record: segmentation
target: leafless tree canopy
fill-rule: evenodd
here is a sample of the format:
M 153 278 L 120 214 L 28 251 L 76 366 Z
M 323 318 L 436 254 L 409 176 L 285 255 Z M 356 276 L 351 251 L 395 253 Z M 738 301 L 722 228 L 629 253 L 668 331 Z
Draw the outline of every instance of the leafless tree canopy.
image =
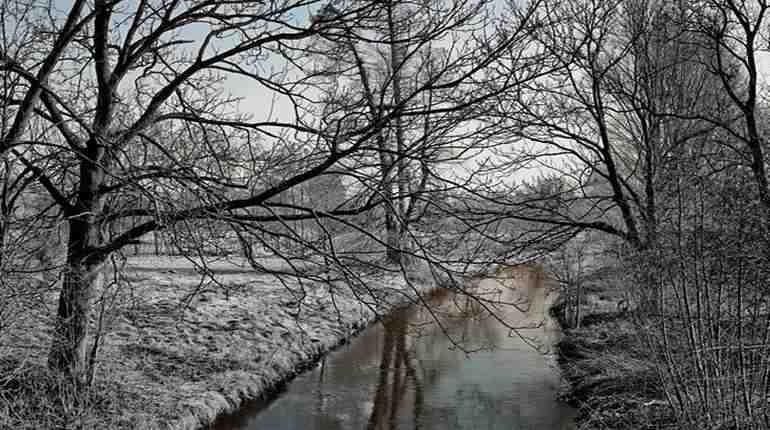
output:
M 484 0 L 282 1 L 75 0 L 68 5 L 31 0 L 2 0 L 0 36 L 0 155 L 0 317 L 21 305 L 33 277 L 60 296 L 48 366 L 81 382 L 89 380 L 89 315 L 110 259 L 154 237 L 155 248 L 182 254 L 239 253 L 258 271 L 322 281 L 346 279 L 365 269 L 400 271 L 423 263 L 433 272 L 459 272 L 485 263 L 529 259 L 591 235 L 617 248 L 636 277 L 638 308 L 675 329 L 653 335 L 663 357 L 660 369 L 681 425 L 702 425 L 700 409 L 734 391 L 746 423 L 766 419 L 767 375 L 768 296 L 764 284 L 770 202 L 767 174 L 767 97 L 763 71 L 768 43 L 766 1 L 544 0 L 493 2 Z M 674 367 L 673 344 L 688 351 L 726 351 L 694 355 L 696 376 Z M 715 387 L 706 382 L 720 372 L 735 372 L 736 383 Z M 696 394 L 677 382 L 699 377 L 705 385 Z M 289 269 L 272 269 L 260 262 L 263 257 L 282 259 Z M 725 331 L 736 341 L 724 347 Z
M 67 11 L 36 2 L 4 2 L 2 65 L 5 82 L 2 151 L 4 164 L 4 241 L 22 237 L 23 228 L 44 228 L 20 220 L 49 216 L 47 227 L 66 236 L 57 327 L 49 365 L 78 376 L 85 373 L 85 351 L 89 303 L 108 257 L 154 231 L 172 231 L 178 248 L 191 249 L 185 242 L 201 243 L 206 233 L 233 231 L 249 256 L 255 243 L 285 258 L 295 252 L 332 256 L 325 263 L 342 263 L 327 243 L 335 228 L 360 231 L 387 250 L 390 262 L 401 262 L 400 253 L 431 256 L 411 226 L 429 210 L 430 193 L 449 193 L 453 187 L 442 185 L 437 163 L 458 158 L 471 125 L 465 112 L 485 96 L 474 84 L 486 78 L 486 69 L 502 51 L 517 49 L 531 16 L 531 9 L 518 11 L 509 36 L 490 35 L 483 2 L 353 2 L 349 3 L 285 2 L 119 2 L 74 2 Z M 251 114 L 231 82 L 254 91 L 265 101 Z M 360 215 L 385 212 L 385 236 L 380 236 Z M 314 235 L 296 230 L 315 223 Z M 337 194 L 324 199 L 317 190 L 332 190 Z

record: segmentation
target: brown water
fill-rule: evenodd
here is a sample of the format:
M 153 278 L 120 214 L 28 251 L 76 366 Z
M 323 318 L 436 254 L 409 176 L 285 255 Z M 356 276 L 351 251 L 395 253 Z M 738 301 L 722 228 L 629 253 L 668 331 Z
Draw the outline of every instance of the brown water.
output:
M 508 269 L 502 278 L 477 279 L 473 290 L 485 299 L 481 302 L 450 293 L 438 294 L 430 300 L 432 307 L 412 306 L 396 312 L 384 322 L 371 327 L 349 344 L 329 355 L 317 368 L 298 377 L 274 400 L 267 402 L 251 402 L 234 415 L 223 417 L 211 428 L 216 430 L 255 429 L 272 430 L 330 430 L 335 429 L 376 430 L 437 429 L 564 430 L 572 428 L 573 410 L 555 399 L 560 377 L 547 354 L 559 336 L 558 327 L 544 312 L 554 298 L 541 271 L 527 268 Z

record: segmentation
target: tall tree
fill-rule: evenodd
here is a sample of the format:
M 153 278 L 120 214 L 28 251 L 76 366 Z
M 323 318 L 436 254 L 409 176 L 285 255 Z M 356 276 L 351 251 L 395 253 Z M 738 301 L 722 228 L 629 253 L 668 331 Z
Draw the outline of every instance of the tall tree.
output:
M 499 148 L 499 168 L 510 169 L 538 163 L 558 176 L 562 185 L 550 196 L 511 193 L 512 198 L 500 200 L 511 207 L 510 217 L 578 230 L 594 229 L 619 237 L 638 249 L 650 248 L 656 240 L 661 199 L 655 194 L 669 178 L 664 173 L 683 146 L 713 132 L 713 125 L 696 119 L 698 114 L 716 110 L 710 104 L 720 100 L 707 71 L 692 64 L 702 53 L 694 45 L 680 16 L 687 12 L 676 5 L 646 0 L 619 0 L 611 2 L 586 2 L 548 3 L 545 24 L 531 34 L 554 64 L 554 71 L 524 87 L 502 94 L 492 112 L 491 120 L 504 126 L 498 138 L 517 142 L 518 148 L 505 142 Z M 666 116 L 668 111 L 688 113 L 680 117 Z
M 403 141 L 400 146 L 382 147 L 381 139 L 393 126 L 397 130 L 427 113 L 416 101 L 432 93 L 459 90 L 454 98 L 446 98 L 432 114 L 448 115 L 480 100 L 469 88 L 501 50 L 510 48 L 514 39 L 489 40 L 489 49 L 477 52 L 464 49 L 441 58 L 426 80 L 378 95 L 377 110 L 363 109 L 365 121 L 323 110 L 315 92 L 303 85 L 322 73 L 302 67 L 300 59 L 308 54 L 306 40 L 320 36 L 332 38 L 345 46 L 374 40 L 386 52 L 398 52 L 401 64 L 435 40 L 449 40 L 461 18 L 452 14 L 463 9 L 469 18 L 475 10 L 459 6 L 434 9 L 431 20 L 410 31 L 409 39 L 420 40 L 417 50 L 406 49 L 399 29 L 385 39 L 368 39 L 368 19 L 393 13 L 396 3 L 370 1 L 341 4 L 332 18 L 312 21 L 302 17 L 322 6 L 319 2 L 287 0 L 268 3 L 248 0 L 187 2 L 159 0 L 75 2 L 65 13 L 34 7 L 13 26 L 37 35 L 32 52 L 5 50 L 0 68 L 12 79 L 23 83 L 15 92 L 8 127 L 2 130 L 0 157 L 11 157 L 27 169 L 67 219 L 66 260 L 48 365 L 78 381 L 88 381 L 88 364 L 85 356 L 91 298 L 101 281 L 103 265 L 110 255 L 150 232 L 212 220 L 260 231 L 266 222 L 341 217 L 361 213 L 393 201 L 382 197 L 382 187 L 370 188 L 368 195 L 328 210 L 315 210 L 312 201 L 297 205 L 285 204 L 279 196 L 330 170 L 343 171 L 347 162 L 354 163 L 361 154 L 385 154 L 391 167 L 423 155 L 421 146 Z M 227 83 L 237 79 L 281 100 L 293 113 L 276 119 L 267 112 L 248 115 L 238 109 L 239 98 L 228 93 Z M 404 75 L 394 79 L 398 67 L 391 66 L 390 81 L 407 81 Z M 485 36 L 471 27 L 464 40 Z M 307 247 L 301 235 L 288 238 Z M 407 167 L 400 174 L 405 187 Z
M 763 0 L 748 1 L 712 0 L 704 2 L 691 2 L 687 24 L 693 31 L 706 37 L 702 44 L 709 53 L 702 61 L 718 79 L 733 108 L 737 111 L 735 115 L 725 118 L 710 115 L 703 118 L 724 130 L 729 136 L 741 142 L 746 150 L 746 160 L 753 173 L 758 197 L 764 207 L 766 217 L 770 222 L 770 184 L 768 186 L 765 129 L 761 126 L 762 107 L 760 90 L 763 84 L 760 63 L 761 54 L 768 52 L 767 43 L 769 34 L 767 29 L 769 4 Z
M 494 33 L 493 37 L 473 39 L 474 29 L 491 28 L 495 22 L 485 1 L 414 0 L 385 2 L 378 14 L 358 15 L 358 26 L 340 28 L 337 35 L 327 33 L 319 43 L 317 61 L 326 72 L 317 84 L 324 90 L 326 105 L 340 116 L 366 122 L 375 122 L 401 105 L 404 112 L 379 131 L 370 152 L 364 153 L 355 167 L 362 189 L 379 191 L 385 201 L 383 241 L 387 250 L 387 260 L 393 264 L 401 262 L 414 233 L 410 229 L 433 201 L 430 196 L 457 186 L 456 177 L 445 172 L 452 163 L 465 158 L 467 152 L 482 144 L 485 136 L 477 131 L 480 112 L 474 107 L 501 89 L 485 84 L 494 79 L 488 68 L 494 59 L 506 53 L 516 53 L 519 57 L 516 67 L 535 67 L 533 59 L 523 54 L 530 45 L 524 36 L 534 22 L 540 1 L 522 5 L 506 23 L 506 31 Z M 473 59 L 472 68 L 485 71 L 470 82 L 457 86 L 446 84 L 462 78 L 467 72 L 457 65 L 465 63 L 463 59 Z M 506 77 L 505 88 L 514 87 L 534 77 L 530 73 Z M 319 19 L 339 14 L 331 2 L 319 15 Z M 339 34 L 355 35 L 351 38 L 339 38 Z M 444 31 L 444 37 L 433 36 Z

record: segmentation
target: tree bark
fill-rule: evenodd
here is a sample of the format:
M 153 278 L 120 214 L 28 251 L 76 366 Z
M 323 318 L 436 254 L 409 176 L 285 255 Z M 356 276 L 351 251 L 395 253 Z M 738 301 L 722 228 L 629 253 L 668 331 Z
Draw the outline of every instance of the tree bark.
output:
M 86 351 L 88 328 L 92 296 L 102 280 L 101 268 L 106 256 L 97 250 L 101 239 L 99 220 L 103 207 L 103 199 L 98 192 L 104 175 L 98 163 L 91 161 L 101 159 L 103 149 L 93 145 L 90 159 L 81 160 L 80 173 L 81 178 L 77 202 L 70 217 L 66 265 L 62 288 L 60 294 L 56 320 L 48 362 L 49 367 L 60 372 L 79 384 L 86 384 L 89 372 Z
M 386 197 L 390 197 L 390 202 L 392 203 L 386 205 L 385 210 L 386 243 L 387 247 L 386 252 L 386 259 L 388 264 L 398 264 L 401 260 L 401 254 L 400 249 L 401 243 L 401 234 L 395 208 L 396 202 L 392 202 L 392 193 L 386 193 Z
M 62 373 L 78 383 L 86 383 L 88 373 L 86 352 L 88 327 L 91 303 L 91 298 L 102 279 L 101 268 L 101 262 L 97 263 L 90 258 L 87 248 L 81 238 L 84 231 L 81 226 L 76 226 L 72 224 L 85 224 L 81 222 L 70 222 L 71 231 L 69 240 L 70 244 L 67 257 L 67 266 L 59 299 L 55 328 L 48 361 L 49 367 Z
M 401 263 L 402 257 L 400 250 L 402 246 L 406 227 L 407 200 L 409 180 L 403 120 L 399 114 L 395 119 L 396 157 L 395 161 L 397 190 L 397 197 L 392 203 L 396 216 L 393 224 L 388 230 L 388 242 L 393 244 L 396 249 L 389 245 L 387 258 L 389 263 L 397 264 Z M 392 76 L 393 106 L 401 106 L 402 101 L 401 90 L 401 70 L 403 64 L 399 50 L 398 38 L 395 18 L 395 2 L 388 2 L 388 28 L 390 39 L 390 65 Z

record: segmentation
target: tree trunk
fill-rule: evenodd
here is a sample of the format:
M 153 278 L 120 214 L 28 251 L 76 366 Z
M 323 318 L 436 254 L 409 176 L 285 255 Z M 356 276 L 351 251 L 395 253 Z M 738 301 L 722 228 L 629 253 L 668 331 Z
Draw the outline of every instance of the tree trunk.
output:
M 580 281 L 578 281 L 576 287 L 575 309 L 574 324 L 574 328 L 580 328 L 581 324 L 581 305 L 582 285 Z
M 86 352 L 88 328 L 91 304 L 91 298 L 102 279 L 101 268 L 101 262 L 90 261 L 88 249 L 82 237 L 84 231 L 81 226 L 76 226 L 72 224 L 86 224 L 81 222 L 71 222 L 68 253 L 62 288 L 59 299 L 56 323 L 48 363 L 50 368 L 58 371 L 78 383 L 84 384 L 87 380 L 88 370 Z
M 399 225 L 398 202 L 394 199 L 392 173 L 395 161 L 389 143 L 383 132 L 379 131 L 376 136 L 379 149 L 378 153 L 382 178 L 383 197 L 386 202 L 385 209 L 385 224 L 386 264 L 399 264 L 401 260 L 400 246 L 401 242 L 401 229 Z M 358 71 L 372 118 L 376 120 L 380 119 L 382 113 L 378 107 L 373 90 L 370 85 L 368 74 L 363 61 L 354 43 L 350 42 L 348 46 L 355 60 Z
M 657 124 L 649 137 L 650 141 L 645 149 L 644 182 L 645 180 L 645 204 L 644 206 L 645 214 L 644 218 L 645 222 L 645 233 L 644 246 L 647 248 L 653 248 L 657 245 L 657 218 L 655 198 L 656 187 L 655 186 L 655 169 L 656 163 L 654 151 L 657 141 L 653 140 L 661 138 L 659 131 L 661 125 Z
M 386 243 L 387 247 L 386 252 L 386 261 L 390 264 L 399 264 L 401 260 L 400 243 L 400 238 L 401 234 L 395 209 L 396 202 L 391 199 L 391 204 L 386 205 L 385 212 Z M 392 196 L 392 193 L 386 193 L 386 196 Z
M 5 267 L 6 261 L 5 257 L 7 252 L 6 245 L 7 227 L 6 229 L 7 217 L 4 213 L 3 215 L 0 215 L 4 218 L 0 220 L 0 274 L 5 273 Z
M 6 239 L 13 209 L 13 204 L 9 204 L 9 199 L 11 191 L 8 186 L 11 182 L 11 168 L 7 153 L 2 158 L 2 195 L 0 195 L 0 273 L 3 273 L 4 265 L 6 264 L 5 257 L 7 253 L 6 244 Z
M 397 191 L 397 198 L 390 201 L 396 214 L 393 233 L 389 227 L 388 236 L 389 244 L 393 243 L 397 249 L 396 253 L 388 251 L 388 262 L 393 263 L 402 263 L 402 255 L 400 249 L 403 244 L 403 237 L 406 229 L 407 197 L 409 190 L 409 178 L 403 120 L 400 114 L 395 119 L 396 156 L 395 160 Z M 391 1 L 388 5 L 388 25 L 390 36 L 390 65 L 392 76 L 393 106 L 400 107 L 402 103 L 401 96 L 401 69 L 403 65 L 401 58 L 400 47 L 397 41 L 399 36 L 395 21 L 395 3 Z
M 99 217 L 103 209 L 103 200 L 99 195 L 98 191 L 103 181 L 103 172 L 97 164 L 88 160 L 82 160 L 80 168 L 80 182 L 77 201 L 70 215 L 66 265 L 48 363 L 50 368 L 60 372 L 79 385 L 87 384 L 89 371 L 86 353 L 86 345 L 92 296 L 102 279 L 101 268 L 106 256 L 97 251 L 101 241 Z M 95 152 L 92 159 L 100 159 L 99 154 Z

